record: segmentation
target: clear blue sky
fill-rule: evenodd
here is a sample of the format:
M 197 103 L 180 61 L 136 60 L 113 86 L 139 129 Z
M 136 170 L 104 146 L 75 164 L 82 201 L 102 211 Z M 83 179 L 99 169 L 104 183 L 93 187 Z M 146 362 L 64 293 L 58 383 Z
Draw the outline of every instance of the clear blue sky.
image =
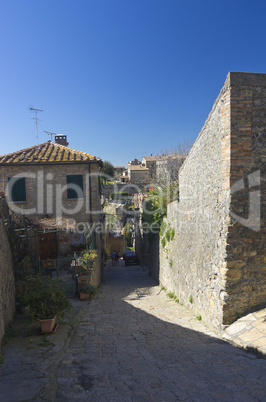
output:
M 39 116 L 39 143 L 49 140 L 44 130 L 67 135 L 71 148 L 91 153 L 116 165 L 126 165 L 129 160 L 156 153 L 186 140 L 195 140 L 224 82 L 229 71 L 266 72 L 266 31 L 265 26 L 266 0 L 225 0 L 221 1 L 209 0 L 47 0 L 0 0 L 0 155 L 37 144 L 34 116 L 27 108 L 32 107 L 45 110 Z

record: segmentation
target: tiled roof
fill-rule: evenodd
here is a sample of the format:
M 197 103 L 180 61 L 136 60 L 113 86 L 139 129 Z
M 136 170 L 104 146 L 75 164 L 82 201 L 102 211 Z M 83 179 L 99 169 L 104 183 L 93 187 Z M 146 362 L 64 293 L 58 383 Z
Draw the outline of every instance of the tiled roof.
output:
M 71 149 L 71 148 L 49 141 L 42 144 L 37 145 L 12 153 L 0 156 L 0 165 L 7 164 L 29 164 L 52 163 L 50 164 L 59 163 L 71 163 L 90 162 L 88 161 L 97 162 L 101 162 L 101 159 L 89 154 Z
M 149 169 L 143 166 L 139 165 L 131 165 L 129 168 L 129 170 L 133 171 L 132 170 L 138 171 L 136 170 L 141 171 L 149 171 Z
M 156 156 L 145 156 L 141 159 L 145 159 L 147 161 L 152 161 L 150 162 L 155 161 L 160 157 Z

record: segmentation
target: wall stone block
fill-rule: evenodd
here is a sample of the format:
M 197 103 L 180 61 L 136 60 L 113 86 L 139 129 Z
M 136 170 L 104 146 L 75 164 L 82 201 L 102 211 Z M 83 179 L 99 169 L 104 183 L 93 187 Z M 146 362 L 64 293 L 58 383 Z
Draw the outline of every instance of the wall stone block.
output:
M 170 290 L 174 292 L 182 303 L 201 316 L 210 327 L 218 331 L 239 317 L 255 308 L 266 304 L 265 256 L 266 172 L 266 74 L 236 73 L 229 73 L 224 85 L 188 157 L 179 171 L 180 201 L 168 205 L 166 224 L 174 226 L 176 232 L 174 240 L 167 245 L 167 250 L 160 245 L 160 282 Z M 168 266 L 171 259 L 173 262 L 172 267 Z

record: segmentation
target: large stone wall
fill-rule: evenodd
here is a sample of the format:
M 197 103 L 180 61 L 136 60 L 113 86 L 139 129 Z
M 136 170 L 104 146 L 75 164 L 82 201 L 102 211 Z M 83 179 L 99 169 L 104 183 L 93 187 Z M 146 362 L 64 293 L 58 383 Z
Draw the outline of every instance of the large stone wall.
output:
M 15 308 L 15 289 L 13 267 L 12 260 L 12 256 L 9 242 L 3 222 L 0 216 L 0 343 L 1 345 L 1 340 L 4 334 L 5 328 L 9 323 L 12 319 L 14 314 Z
M 241 315 L 266 302 L 265 259 L 265 210 L 265 185 L 261 177 L 265 174 L 266 90 L 266 74 L 230 73 L 192 149 L 179 174 L 180 201 L 169 205 L 166 222 L 167 226 L 175 229 L 174 239 L 160 247 L 160 282 L 176 294 L 181 303 L 189 307 L 211 327 L 219 331 L 223 326 L 232 322 Z

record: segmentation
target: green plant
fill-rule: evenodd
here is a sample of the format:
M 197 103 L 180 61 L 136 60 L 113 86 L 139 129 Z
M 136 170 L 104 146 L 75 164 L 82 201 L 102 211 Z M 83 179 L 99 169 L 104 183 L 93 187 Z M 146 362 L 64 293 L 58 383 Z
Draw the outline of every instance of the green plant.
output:
M 166 291 L 167 289 L 163 286 L 161 286 L 161 290 Z
M 160 236 L 161 237 L 162 237 L 165 231 L 166 227 L 166 223 L 167 222 L 163 221 L 161 223 L 160 230 L 160 234 L 159 232 Z
M 119 200 L 129 196 L 128 192 L 112 192 L 114 193 L 110 193 L 109 198 L 113 200 L 115 199 Z
M 175 230 L 173 227 L 170 232 L 170 240 L 172 241 L 174 238 L 175 234 Z
M 173 264 L 173 260 L 170 260 L 169 264 L 172 269 Z
M 63 290 L 60 286 L 60 281 L 47 277 L 42 279 L 37 277 L 35 288 L 28 291 L 27 297 L 29 308 L 29 316 L 33 319 L 51 319 L 56 315 L 61 316 L 65 310 L 69 310 L 71 307 L 71 305 L 65 294 Z
M 189 297 L 189 301 L 192 305 L 193 302 L 193 299 L 191 294 Z
M 169 298 L 174 298 L 175 296 L 174 292 L 170 292 L 167 294 Z
M 179 303 L 179 300 L 175 294 L 174 299 L 176 303 Z
M 80 291 L 82 293 L 87 293 L 91 295 L 95 295 L 97 292 L 97 288 L 89 283 L 86 283 L 81 286 Z
M 161 244 L 163 248 L 164 248 L 166 244 L 166 240 L 164 236 L 161 241 Z
M 16 331 L 11 327 L 9 326 L 5 328 L 5 330 L 1 343 L 2 346 L 6 345 L 6 344 L 10 338 L 16 335 Z
M 169 228 L 165 233 L 165 237 L 168 242 L 170 241 L 171 234 L 171 230 Z
M 195 317 L 197 318 L 195 319 L 201 320 L 202 320 L 202 319 L 201 315 L 199 315 Z
M 82 252 L 78 262 L 84 271 L 89 271 L 91 268 L 93 263 L 97 257 L 97 250 L 93 249 L 89 250 L 85 250 Z

